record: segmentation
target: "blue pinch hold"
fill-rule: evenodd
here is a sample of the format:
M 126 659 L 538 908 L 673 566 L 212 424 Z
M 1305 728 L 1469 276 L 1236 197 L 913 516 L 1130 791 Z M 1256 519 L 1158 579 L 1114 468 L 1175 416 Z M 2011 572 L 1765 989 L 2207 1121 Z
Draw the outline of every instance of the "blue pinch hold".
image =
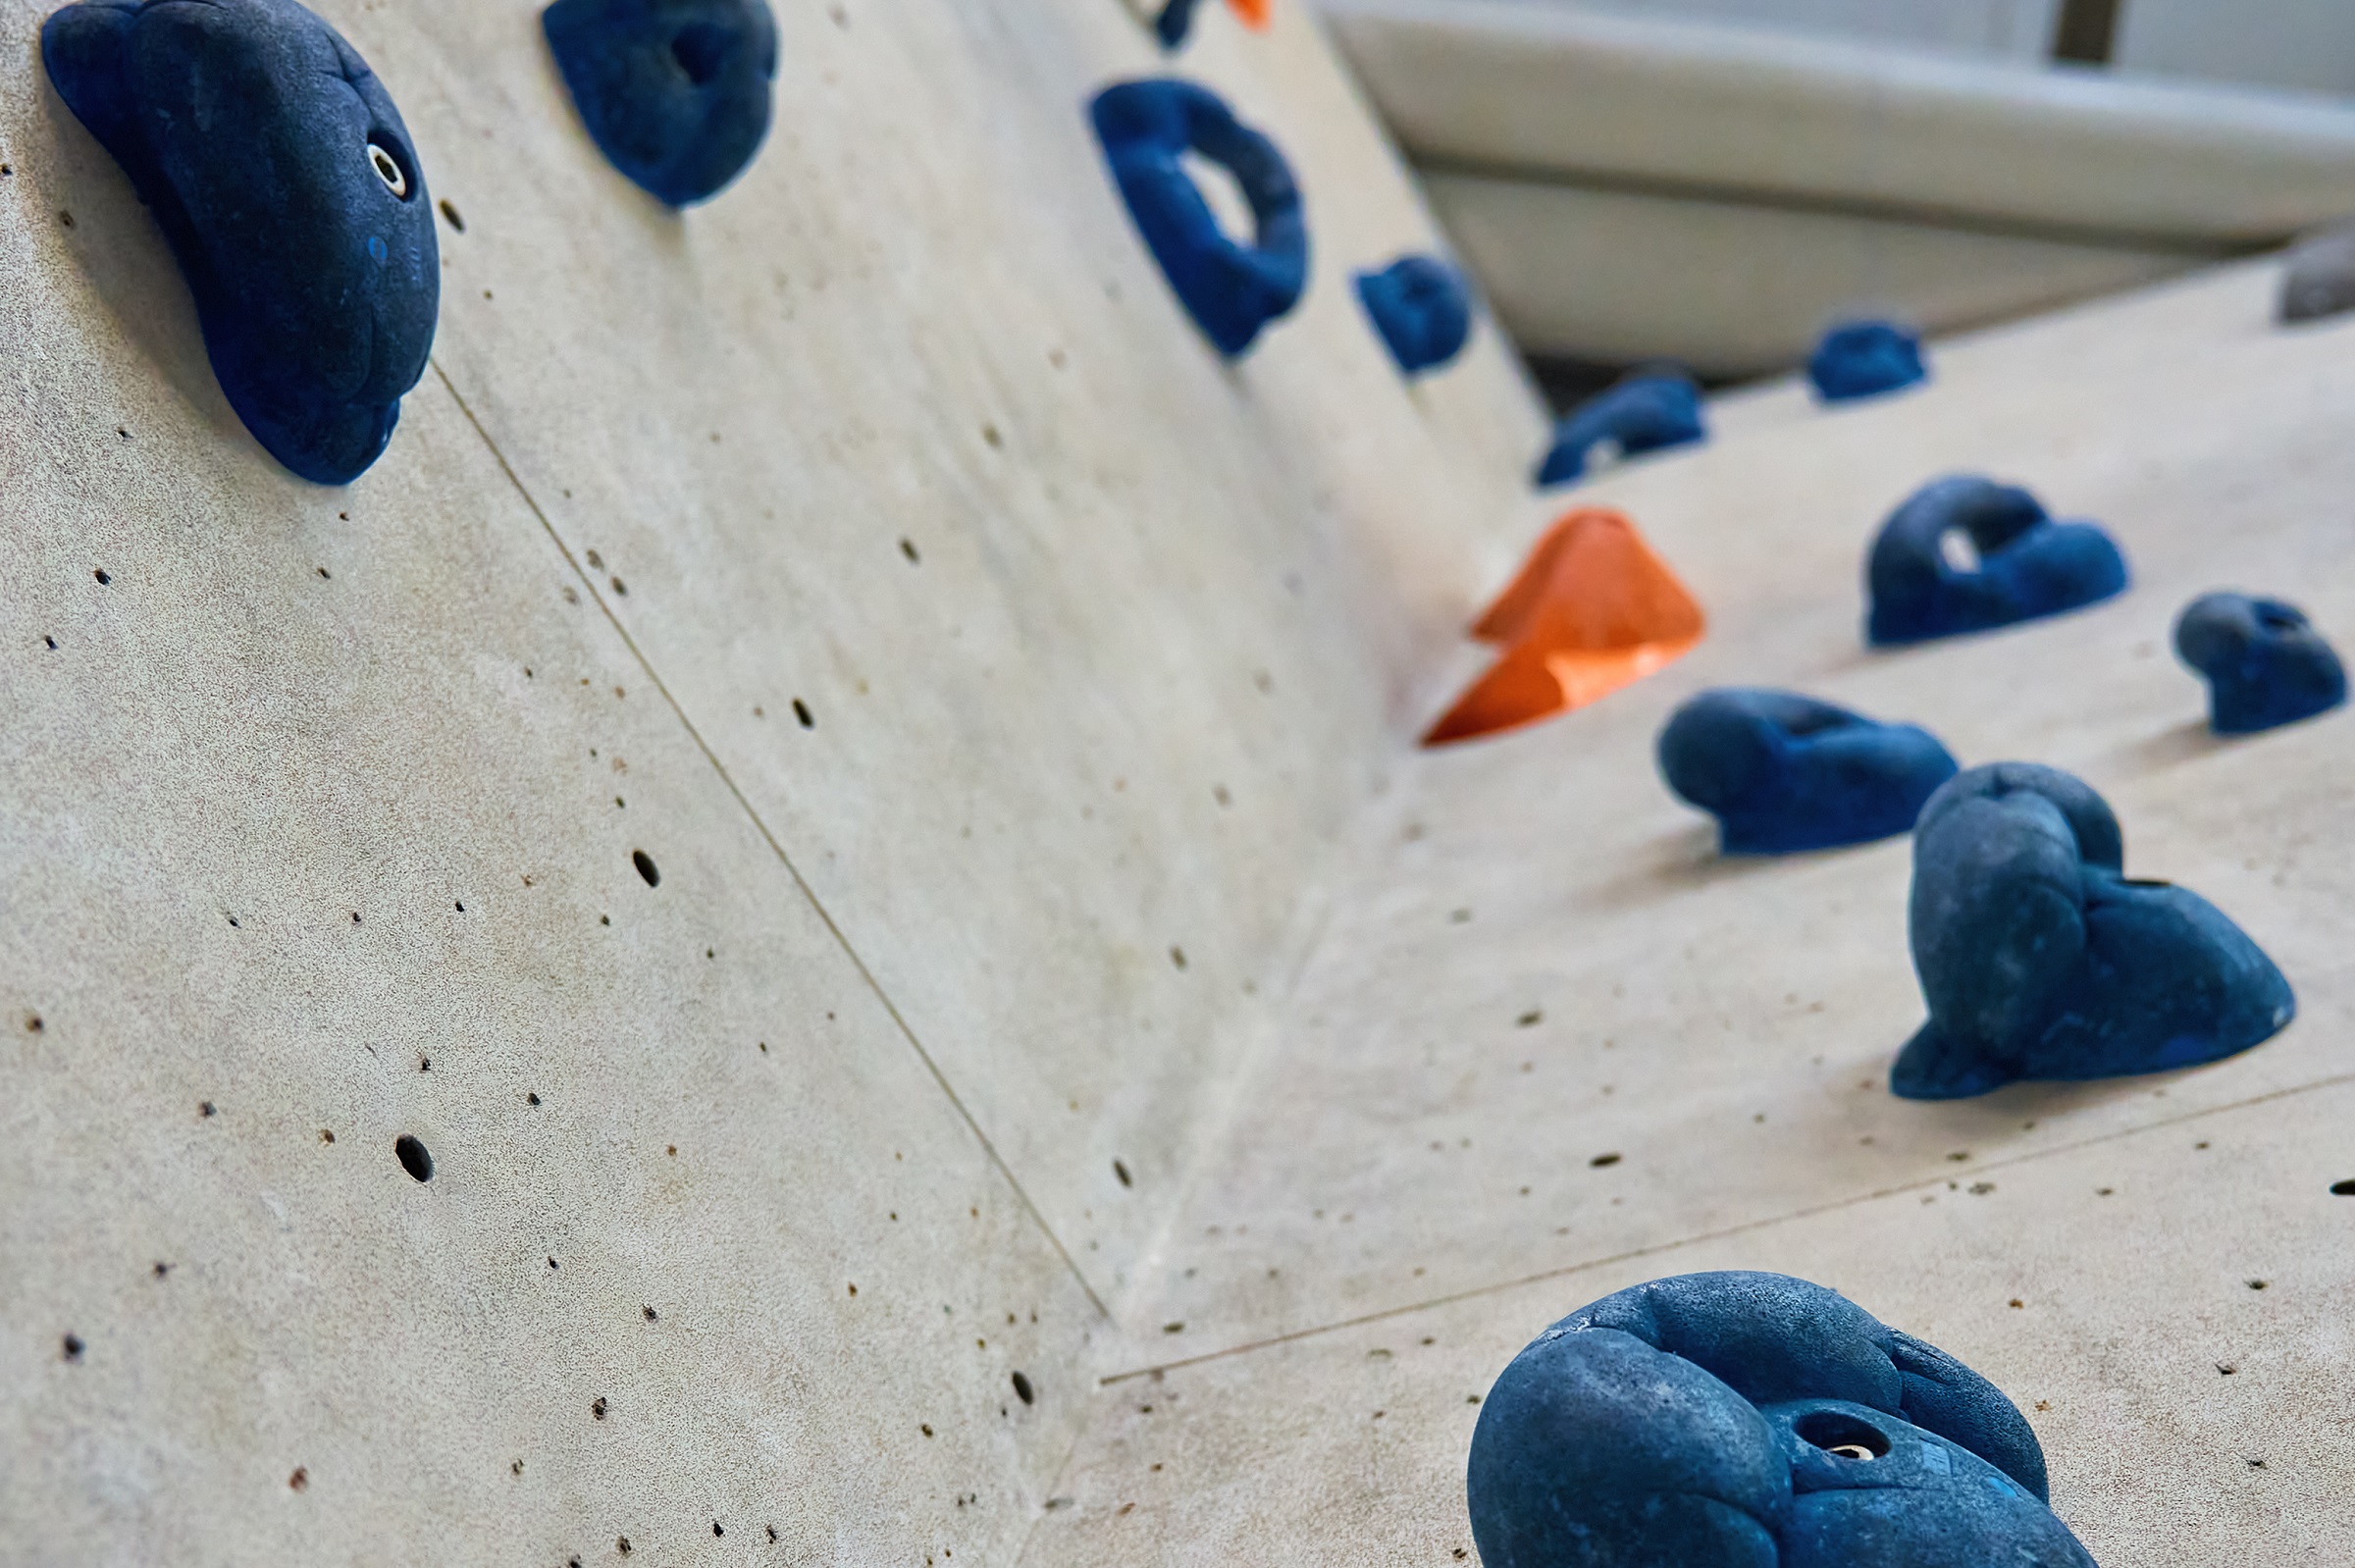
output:
M 1153 30 L 1164 51 L 1173 51 L 1180 47 L 1189 35 L 1198 0 L 1168 0 L 1154 20 Z
M 1661 1279 L 1603 1298 L 1556 1323 L 1513 1359 L 1485 1398 L 1471 1447 L 1466 1486 L 1475 1540 L 1484 1568 L 1975 1568 L 1996 1562 L 2092 1568 L 2092 1558 L 2049 1507 L 2046 1459 L 2025 1418 L 1992 1384 L 1939 1349 L 1883 1324 L 1831 1289 L 1780 1275 L 1732 1272 Z
M 1915 725 L 1882 723 L 1800 694 L 1760 689 L 1719 689 L 1701 693 L 1679 707 L 1658 737 L 1659 769 L 1676 796 L 1719 818 L 1722 850 L 1728 854 L 1786 854 L 1871 842 L 1910 831 L 1922 806 L 1959 769 L 1956 760 L 1931 733 Z
M 1469 338 L 1472 320 L 1469 291 L 1459 271 L 1445 262 L 1428 255 L 1409 254 L 1381 270 L 1358 273 L 1354 282 L 1361 302 L 1401 371 L 1410 376 L 1446 364 L 1460 352 Z
M 2291 1022 L 2297 1005 L 2287 980 L 2248 936 L 2204 899 L 2172 884 L 2124 878 L 2122 837 L 2114 813 L 2095 792 L 2071 775 L 2036 764 L 2007 762 L 1966 770 L 1948 783 L 1925 805 L 1915 830 L 1910 926 L 1912 955 L 1930 1018 L 1900 1053 L 1891 1075 L 1893 1092 L 1909 1099 L 1967 1098 L 2018 1079 L 2078 1080 L 2168 1071 L 2217 1061 L 2263 1043 Z
M 2211 726 L 2219 734 L 2249 734 L 2303 720 L 2344 705 L 2348 680 L 2338 655 L 2300 610 L 2283 601 L 2217 591 L 2198 597 L 2185 608 L 2175 624 L 2174 647 L 2182 660 L 2205 677 L 2211 688 Z
M 1928 373 L 1918 335 L 1894 323 L 1875 321 L 1838 325 L 1825 334 L 1808 360 L 1807 374 L 1817 395 L 1825 402 L 1851 401 L 1881 395 L 1927 381 Z
M 632 182 L 673 208 L 708 200 L 751 163 L 769 128 L 778 52 L 777 30 L 766 0 L 555 0 L 542 13 L 542 27 L 563 79 L 590 136 L 611 164 Z
M 1689 377 L 1674 372 L 1633 376 L 1576 407 L 1557 425 L 1553 443 L 1537 471 L 1536 482 L 1541 488 L 1570 484 L 1584 477 L 1594 448 L 1606 441 L 1615 444 L 1621 455 L 1635 455 L 1702 442 L 1706 436 L 1700 387 Z
M 1950 477 L 1930 483 L 1901 505 L 1885 522 L 1871 549 L 1867 563 L 1868 642 L 1882 647 L 1986 630 L 2075 609 L 2115 597 L 2128 585 L 2127 565 L 2116 545 L 2098 525 L 2082 521 L 2054 521 L 2029 492 L 1977 477 Z M 1966 544 L 1975 565 L 1949 556 Z
M 1304 292 L 1308 277 L 1308 237 L 1300 192 L 1281 150 L 1264 134 L 1241 124 L 1218 95 L 1178 78 L 1148 78 L 1114 84 L 1095 96 L 1090 115 L 1110 167 L 1135 225 L 1187 313 L 1220 350 L 1230 358 L 1247 348 L 1267 324 L 1292 310 Z M 1227 235 L 1180 160 L 1190 150 L 1230 171 L 1254 214 L 1255 237 L 1247 244 Z
M 423 375 L 437 326 L 440 275 L 437 238 L 422 168 L 392 97 L 337 30 L 293 0 L 84 0 L 51 14 L 41 28 L 42 62 L 62 100 L 122 168 L 161 228 L 193 296 L 208 354 L 226 398 L 260 444 L 295 475 L 322 485 L 348 484 L 381 455 L 398 420 L 399 399 Z

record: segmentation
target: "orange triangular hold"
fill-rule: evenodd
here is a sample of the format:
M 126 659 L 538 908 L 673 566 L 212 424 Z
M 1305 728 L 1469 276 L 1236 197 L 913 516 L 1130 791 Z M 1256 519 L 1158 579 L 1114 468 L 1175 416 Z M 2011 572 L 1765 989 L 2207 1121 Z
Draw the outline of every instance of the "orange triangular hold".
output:
M 1272 19 L 1272 0 L 1229 0 L 1230 9 L 1249 27 L 1256 30 L 1265 30 L 1270 26 Z
M 1473 626 L 1473 637 L 1504 648 L 1498 660 L 1425 736 L 1424 745 L 1436 746 L 1504 731 L 1590 704 L 1665 666 L 1698 646 L 1706 625 L 1699 603 L 1644 542 L 1631 520 L 1616 511 L 1590 508 L 1566 513 L 1541 540 L 1521 571 Z

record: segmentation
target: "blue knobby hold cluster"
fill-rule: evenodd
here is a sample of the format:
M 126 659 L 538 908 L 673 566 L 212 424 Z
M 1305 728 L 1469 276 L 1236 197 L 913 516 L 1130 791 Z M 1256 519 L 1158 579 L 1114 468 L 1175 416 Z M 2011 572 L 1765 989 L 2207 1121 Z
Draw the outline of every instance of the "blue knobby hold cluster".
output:
M 2174 632 L 2174 648 L 2184 662 L 2203 675 L 2211 687 L 2211 726 L 2219 734 L 2249 734 L 2303 720 L 2344 705 L 2347 695 L 2347 677 L 2338 655 L 2299 609 L 2283 601 L 2217 591 L 2194 600 L 2179 616 Z
M 1808 360 L 1807 375 L 1816 394 L 1825 402 L 1851 401 L 1886 394 L 1926 381 L 1928 374 L 1918 335 L 1894 323 L 1875 321 L 1836 326 L 1822 338 Z
M 595 144 L 624 176 L 667 205 L 678 208 L 708 199 L 733 181 L 754 158 L 769 128 L 779 44 L 767 0 L 554 0 L 542 15 L 544 33 L 577 110 Z
M 1871 842 L 1910 831 L 1923 804 L 1958 770 L 1958 763 L 1933 735 L 1916 725 L 1883 723 L 1793 692 L 1738 688 L 1707 691 L 1681 705 L 1661 733 L 1656 747 L 1660 770 L 1676 796 L 1717 816 L 1724 853 L 1756 855 L 1795 853 Z
M 157 221 L 192 292 L 211 365 L 231 405 L 259 443 L 293 474 L 322 485 L 347 484 L 384 451 L 398 419 L 399 399 L 423 375 L 437 326 L 440 275 L 437 235 L 422 168 L 392 99 L 348 42 L 294 0 L 85 0 L 49 16 L 41 30 L 42 62 L 61 98 L 120 165 Z
M 1999 1389 L 1943 1351 L 1884 1324 L 1832 1290 L 1787 1276 L 1741 1272 L 1661 1279 L 1606 1297 L 1558 1322 L 1513 1359 L 1485 1399 L 1472 1445 L 1466 1485 L 1476 1543 L 1485 1568 L 1978 1568 L 1995 1563 L 2092 1568 L 2093 1559 L 2048 1506 L 2046 1460 L 2028 1423 Z
M 1901 645 L 1996 628 L 2089 605 L 2116 596 L 2128 585 L 2127 565 L 2117 546 L 2099 526 L 2086 521 L 2055 521 L 2028 491 L 1966 475 L 1936 480 L 1907 500 L 1886 520 L 1869 552 L 1866 575 L 1869 605 L 1867 640 L 1874 645 Z
M 1406 255 L 1383 269 L 1357 274 L 1355 284 L 1359 299 L 1401 371 L 1410 376 L 1446 364 L 1461 351 L 1471 333 L 1471 295 L 1460 273 L 1446 262 L 1428 255 Z
M 1535 480 L 1540 487 L 1566 485 L 1585 477 L 1594 448 L 1607 441 L 1623 455 L 1632 455 L 1695 444 L 1706 439 L 1700 387 L 1689 377 L 1668 372 L 1633 376 L 1576 407 L 1557 426 L 1553 442 L 1538 470 Z
M 1209 90 L 1177 78 L 1149 78 L 1114 84 L 1096 95 L 1091 108 L 1093 124 L 1120 191 L 1142 237 L 1188 314 L 1224 355 L 1241 354 L 1268 323 L 1291 311 L 1306 288 L 1308 274 L 1308 237 L 1300 192 L 1282 154 L 1268 137 L 1238 122 L 1227 103 Z M 1248 244 L 1227 235 L 1180 160 L 1189 150 L 1230 171 L 1252 210 L 1255 233 Z
M 1895 1094 L 1916 1100 L 1975 1096 L 2019 1079 L 2079 1080 L 2152 1072 L 2208 1063 L 2247 1050 L 2285 1028 L 2296 1013 L 2292 988 L 2264 952 L 2214 906 L 2184 888 L 2124 877 L 2122 836 L 2115 813 L 2093 790 L 2071 775 L 2036 764 L 2007 762 L 1966 770 L 1945 785 L 1923 809 L 1915 832 L 1909 932 L 1930 1019 L 1901 1052 L 1890 1080 Z

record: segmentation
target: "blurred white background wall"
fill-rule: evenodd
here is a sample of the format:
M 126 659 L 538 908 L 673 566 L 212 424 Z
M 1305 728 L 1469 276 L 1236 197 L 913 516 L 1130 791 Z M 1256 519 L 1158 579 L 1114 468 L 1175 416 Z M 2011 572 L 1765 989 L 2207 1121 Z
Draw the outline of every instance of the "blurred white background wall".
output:
M 2115 0 L 2109 6 L 2078 0 L 2078 9 L 2111 17 L 2112 63 L 2123 72 L 2280 86 L 2355 95 L 2355 0 Z M 1786 26 L 1859 39 L 1975 51 L 2030 62 L 2050 57 L 2067 0 L 1524 0 L 1637 16 Z
M 2355 94 L 2355 0 L 2122 0 L 2116 59 L 2122 70 Z M 1794 9 L 1821 6 L 1826 0 L 1795 0 Z
M 1829 31 L 1850 37 L 1985 51 L 2028 60 L 2043 58 L 2049 47 L 2059 0 L 1527 0 L 1535 4 L 1570 4 L 1586 9 L 1660 18 L 1780 25 Z M 2353 10 L 2355 0 L 2343 0 Z

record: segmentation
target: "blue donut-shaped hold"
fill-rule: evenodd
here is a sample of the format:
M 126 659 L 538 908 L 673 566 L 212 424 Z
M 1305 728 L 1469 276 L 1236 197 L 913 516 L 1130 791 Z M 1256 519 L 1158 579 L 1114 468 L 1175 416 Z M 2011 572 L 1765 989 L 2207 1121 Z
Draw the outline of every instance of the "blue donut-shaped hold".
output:
M 1702 693 L 1679 707 L 1657 739 L 1660 771 L 1676 796 L 1717 817 L 1726 854 L 1784 854 L 1866 843 L 1910 831 L 1923 804 L 1958 770 L 1958 763 L 1936 738 L 1919 726 L 1882 723 L 1796 693 L 1754 689 L 1720 689 Z
M 1282 154 L 1267 136 L 1239 123 L 1224 100 L 1204 88 L 1174 78 L 1149 78 L 1114 84 L 1098 94 L 1091 107 L 1092 122 L 1131 218 L 1183 307 L 1213 343 L 1229 357 L 1242 353 L 1266 325 L 1292 310 L 1306 288 L 1308 274 L 1308 237 L 1300 193 Z M 1240 187 L 1254 216 L 1254 241 L 1245 244 L 1227 235 L 1180 161 L 1189 150 L 1229 170 Z
M 1874 321 L 1836 326 L 1823 337 L 1808 360 L 1807 375 L 1818 396 L 1825 402 L 1851 401 L 1881 395 L 1922 383 L 1929 377 L 1918 335 L 1894 323 Z
M 766 0 L 554 0 L 541 16 L 545 36 L 583 123 L 597 146 L 622 175 L 669 206 L 682 207 L 713 197 L 752 162 L 769 128 L 778 52 L 777 30 Z
M 87 0 L 51 14 L 41 29 L 41 58 L 59 96 L 114 158 L 154 215 L 193 295 L 209 357 L 227 399 L 259 443 L 296 476 L 327 486 L 350 483 L 382 454 L 397 422 L 400 398 L 423 374 L 436 331 L 440 276 L 437 236 L 423 170 L 398 112 L 377 77 L 337 31 L 294 0 Z
M 2179 615 L 2174 632 L 2174 650 L 2211 687 L 2211 726 L 2220 734 L 2249 734 L 2303 720 L 2344 705 L 2347 697 L 2347 676 L 2338 656 L 2299 608 L 2279 600 L 2218 592 L 2200 596 Z
M 1484 1400 L 1468 1462 L 1467 1490 L 1475 1539 L 1484 1568 L 1967 1568 L 2000 1562 L 2091 1568 L 2092 1559 L 2048 1507 L 2045 1458 L 2031 1428 L 1999 1389 L 1941 1350 L 1886 1326 L 1833 1291 L 1793 1278 L 1760 1273 L 1720 1273 L 1663 1279 L 1604 1298 L 1557 1323 L 1514 1358 Z
M 1539 487 L 1572 484 L 1586 475 L 1594 448 L 1608 441 L 1625 456 L 1700 443 L 1706 438 L 1700 388 L 1690 377 L 1664 373 L 1634 376 L 1577 406 L 1557 425 L 1554 438 L 1535 476 Z
M 2055 522 L 2029 492 L 1977 477 L 1951 477 L 1927 485 L 1893 512 L 1874 542 L 1867 561 L 1868 642 L 1882 647 L 1992 629 L 2089 605 L 2120 594 L 2128 584 L 2127 565 L 2116 545 L 2099 526 L 2083 521 Z M 1950 559 L 1949 546 L 1966 543 L 1976 564 Z
M 2122 836 L 2108 804 L 2079 780 L 2051 768 L 2010 761 L 1962 772 L 1931 798 L 1916 826 L 1909 920 L 1913 960 L 1930 1018 L 1901 1052 L 1891 1077 L 1894 1093 L 1916 1100 L 1974 1096 L 2018 1079 L 2078 1080 L 2152 1072 L 2213 1062 L 2251 1048 L 2286 1027 L 2296 1011 L 2288 981 L 2250 938 L 2203 898 L 2171 884 L 2124 878 Z
M 1460 273 L 1446 262 L 1428 255 L 1405 255 L 1382 270 L 1359 273 L 1354 281 L 1360 301 L 1402 373 L 1412 376 L 1446 364 L 1461 351 L 1469 338 L 1472 320 L 1469 291 Z

